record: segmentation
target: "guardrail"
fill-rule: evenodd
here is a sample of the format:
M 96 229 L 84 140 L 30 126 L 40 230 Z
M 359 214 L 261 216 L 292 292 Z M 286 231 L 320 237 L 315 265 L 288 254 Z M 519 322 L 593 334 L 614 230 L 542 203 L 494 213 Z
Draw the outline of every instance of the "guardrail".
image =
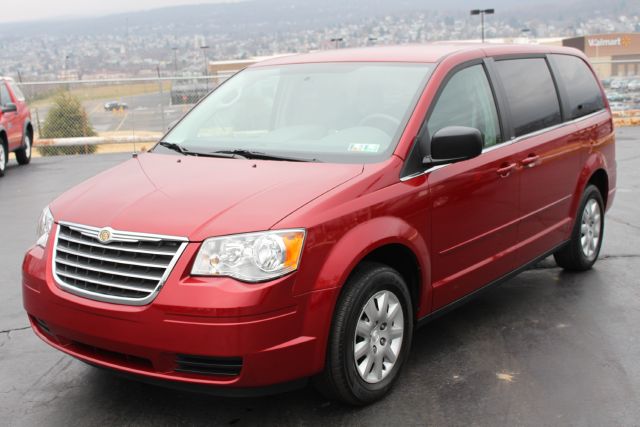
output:
M 115 78 L 95 79 L 66 80 L 46 81 L 36 81 L 20 82 L 19 85 L 23 87 L 33 86 L 54 85 L 58 85 L 63 84 L 67 85 L 86 84 L 113 84 L 150 82 L 167 81 L 201 81 L 205 82 L 228 78 L 238 71 L 231 71 L 223 74 L 217 74 L 206 76 L 185 76 L 145 77 Z

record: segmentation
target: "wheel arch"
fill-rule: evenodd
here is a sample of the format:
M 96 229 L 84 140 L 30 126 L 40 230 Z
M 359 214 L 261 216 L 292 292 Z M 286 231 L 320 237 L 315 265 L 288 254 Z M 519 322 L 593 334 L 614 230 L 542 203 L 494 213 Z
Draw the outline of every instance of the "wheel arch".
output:
M 605 156 L 599 152 L 594 152 L 589 155 L 581 170 L 571 206 L 571 217 L 575 218 L 582 194 L 589 184 L 593 184 L 597 186 L 601 193 L 605 205 L 605 209 L 610 206 L 610 200 L 609 193 L 611 189 L 610 184 L 609 168 Z
M 8 155 L 8 138 L 6 130 L 5 131 L 4 127 L 0 126 L 0 143 L 1 143 L 5 146 L 5 150 L 7 153 Z
M 421 276 L 421 267 L 415 254 L 407 245 L 400 243 L 387 243 L 374 249 L 366 255 L 355 265 L 354 270 L 350 272 L 347 282 L 358 266 L 365 262 L 371 261 L 386 265 L 394 269 L 401 275 L 408 287 L 411 297 L 414 314 L 418 311 L 420 299 L 423 293 L 423 282 Z
M 29 133 L 31 137 L 31 142 L 33 145 L 33 139 L 34 133 L 33 126 L 30 120 L 28 119 L 24 122 L 23 128 L 22 145 L 24 145 L 24 138 L 27 133 Z
M 342 289 L 352 275 L 358 265 L 366 261 L 375 261 L 389 266 L 397 270 L 406 281 L 411 294 L 416 318 L 430 308 L 431 295 L 429 253 L 427 245 L 419 232 L 409 224 L 401 219 L 394 217 L 378 217 L 358 225 L 350 230 L 335 244 L 323 265 L 320 271 L 317 283 L 321 283 L 325 287 L 337 287 Z
M 601 194 L 605 207 L 608 206 L 609 186 L 609 178 L 607 172 L 601 168 L 593 172 L 593 173 L 587 182 L 587 185 L 593 184 L 597 187 Z

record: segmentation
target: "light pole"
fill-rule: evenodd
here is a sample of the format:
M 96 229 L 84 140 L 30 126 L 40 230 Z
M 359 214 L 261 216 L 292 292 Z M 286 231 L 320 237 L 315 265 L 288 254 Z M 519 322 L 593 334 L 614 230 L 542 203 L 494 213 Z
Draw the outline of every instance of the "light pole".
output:
M 335 48 L 337 49 L 339 48 L 339 44 L 343 41 L 343 38 L 341 37 L 337 38 L 332 38 L 329 40 L 333 43 L 335 43 Z
M 471 16 L 472 15 L 480 15 L 481 19 L 481 34 L 482 32 L 481 38 L 483 44 L 485 39 L 484 36 L 484 15 L 487 14 L 494 14 L 495 10 L 492 8 L 490 9 L 474 9 L 470 11 Z

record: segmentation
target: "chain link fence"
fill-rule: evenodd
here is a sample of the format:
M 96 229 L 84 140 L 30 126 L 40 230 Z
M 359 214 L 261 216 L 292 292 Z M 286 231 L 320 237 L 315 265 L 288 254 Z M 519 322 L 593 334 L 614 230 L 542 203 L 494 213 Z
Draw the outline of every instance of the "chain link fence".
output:
M 137 151 L 148 149 L 199 100 L 233 73 L 204 77 L 109 79 L 97 80 L 49 82 L 23 82 L 19 84 L 26 97 L 31 109 L 34 132 L 34 156 L 42 156 Z M 626 64 L 640 64 L 638 60 L 619 61 L 593 61 L 596 71 L 604 76 L 602 80 L 617 126 L 640 125 L 640 75 L 610 75 L 613 73 L 624 73 L 630 70 L 640 70 L 640 66 L 625 67 Z
M 29 105 L 34 133 L 33 157 L 44 156 L 136 151 L 147 150 L 199 100 L 232 74 L 204 77 L 104 79 L 105 80 L 22 82 L 18 83 Z

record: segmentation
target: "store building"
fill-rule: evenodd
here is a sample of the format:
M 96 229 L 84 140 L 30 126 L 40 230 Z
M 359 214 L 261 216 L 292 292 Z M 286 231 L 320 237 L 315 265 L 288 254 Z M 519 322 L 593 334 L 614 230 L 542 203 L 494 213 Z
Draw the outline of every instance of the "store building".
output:
M 584 52 L 589 58 L 600 77 L 605 78 L 616 76 L 640 76 L 640 33 L 610 33 L 606 34 L 593 35 L 570 38 L 562 40 L 562 45 L 576 48 Z

